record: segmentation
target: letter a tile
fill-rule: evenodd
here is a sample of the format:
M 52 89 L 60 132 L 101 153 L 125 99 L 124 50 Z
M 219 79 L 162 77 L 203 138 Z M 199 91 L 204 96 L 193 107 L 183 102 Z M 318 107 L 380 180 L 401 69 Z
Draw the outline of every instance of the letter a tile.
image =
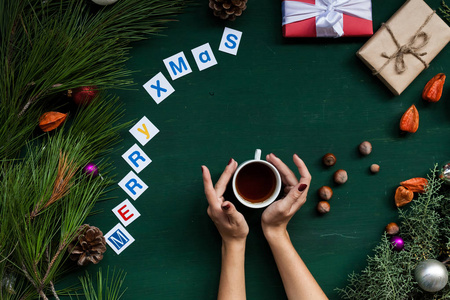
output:
M 207 44 L 202 45 L 191 50 L 192 53 L 199 69 L 199 71 L 201 71 L 217 64 L 217 62 L 211 48 L 209 43 L 205 43 Z
M 140 121 L 135 124 L 129 131 L 143 146 L 155 136 L 159 131 L 155 125 L 151 122 L 150 122 L 148 118 L 144 116 Z

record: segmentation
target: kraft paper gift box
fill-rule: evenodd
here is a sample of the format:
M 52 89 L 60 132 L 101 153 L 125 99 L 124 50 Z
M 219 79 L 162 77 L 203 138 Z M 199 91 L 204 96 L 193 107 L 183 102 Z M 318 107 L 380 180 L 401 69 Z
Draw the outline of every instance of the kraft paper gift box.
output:
M 330 37 L 353 36 L 369 36 L 373 34 L 372 17 L 372 5 L 371 0 L 284 0 L 282 3 L 282 29 L 284 37 Z
M 450 39 L 450 27 L 422 0 L 409 0 L 369 39 L 357 53 L 358 57 L 372 70 L 373 74 L 380 78 L 395 95 L 400 95 L 413 80 L 426 68 L 433 59 L 446 45 Z

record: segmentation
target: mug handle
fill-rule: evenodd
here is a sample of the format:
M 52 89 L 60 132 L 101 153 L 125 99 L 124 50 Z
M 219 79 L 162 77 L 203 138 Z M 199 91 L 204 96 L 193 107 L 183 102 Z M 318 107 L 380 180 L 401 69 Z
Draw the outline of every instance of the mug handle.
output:
M 254 160 L 261 160 L 261 149 L 256 149 L 255 153 Z

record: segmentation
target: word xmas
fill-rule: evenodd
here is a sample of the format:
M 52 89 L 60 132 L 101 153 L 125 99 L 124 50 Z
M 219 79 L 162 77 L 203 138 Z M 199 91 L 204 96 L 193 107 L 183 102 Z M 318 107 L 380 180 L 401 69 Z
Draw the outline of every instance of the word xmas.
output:
M 128 199 L 127 199 L 111 210 L 120 221 L 120 222 L 105 235 L 106 242 L 118 255 L 135 241 L 128 231 L 124 228 L 130 224 L 141 215 Z M 124 160 L 128 163 L 133 170 L 128 173 L 118 184 L 133 200 L 137 200 L 138 198 L 148 187 L 136 174 L 140 172 L 149 165 L 152 161 L 142 149 L 135 143 L 131 148 L 126 151 L 122 156 Z M 130 133 L 139 141 L 142 146 L 148 143 L 159 131 L 148 119 L 145 115 L 134 127 L 130 129 Z
M 143 86 L 157 104 L 161 102 L 174 92 L 175 90 L 163 74 L 160 72 L 147 82 Z M 175 80 L 192 72 L 192 70 L 183 51 L 163 60 L 165 66 L 172 80 Z M 217 61 L 209 44 L 207 43 L 191 50 L 191 51 L 200 72 L 217 64 Z M 219 47 L 219 51 L 225 52 L 233 55 L 237 55 L 238 48 L 242 37 L 242 32 L 225 27 Z

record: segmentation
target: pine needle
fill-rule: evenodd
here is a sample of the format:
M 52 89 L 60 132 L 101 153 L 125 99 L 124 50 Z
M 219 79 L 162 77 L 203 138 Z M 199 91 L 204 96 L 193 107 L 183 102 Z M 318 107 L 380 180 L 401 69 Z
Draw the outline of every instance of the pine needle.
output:
M 75 174 L 77 170 L 77 168 L 72 161 L 68 162 L 65 154 L 60 151 L 58 168 L 58 172 L 55 181 L 52 194 L 49 200 L 44 204 L 42 200 L 36 205 L 30 216 L 31 219 L 35 218 L 41 211 L 57 201 L 67 195 L 72 185 L 71 180 Z

